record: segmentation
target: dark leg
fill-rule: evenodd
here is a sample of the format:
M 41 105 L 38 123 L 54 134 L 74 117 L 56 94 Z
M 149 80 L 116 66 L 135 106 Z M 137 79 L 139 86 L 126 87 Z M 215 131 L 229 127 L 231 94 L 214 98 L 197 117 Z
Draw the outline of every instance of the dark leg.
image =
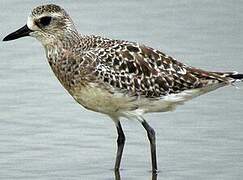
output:
M 120 123 L 120 122 L 119 120 L 117 124 L 116 124 L 118 136 L 117 141 L 117 148 L 118 146 L 117 152 L 115 166 L 115 171 L 118 171 L 119 170 L 122 156 L 123 150 L 125 143 L 125 136 L 123 132 L 122 127 Z
M 153 128 L 149 126 L 149 125 L 144 119 L 142 122 L 143 127 L 146 129 L 148 138 L 150 142 L 151 153 L 152 165 L 152 170 L 153 172 L 157 172 L 157 167 L 156 152 L 156 145 L 155 132 Z

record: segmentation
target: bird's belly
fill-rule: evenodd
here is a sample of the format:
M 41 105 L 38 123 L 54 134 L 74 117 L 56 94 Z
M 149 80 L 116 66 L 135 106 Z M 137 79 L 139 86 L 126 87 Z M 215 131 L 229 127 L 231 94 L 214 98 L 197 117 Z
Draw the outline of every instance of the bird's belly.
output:
M 111 116 L 120 116 L 120 114 L 124 111 L 129 111 L 129 110 L 134 108 L 134 104 L 132 102 L 132 98 L 124 96 L 123 94 L 116 93 L 112 93 L 107 90 L 101 88 L 89 86 L 88 86 L 80 88 L 73 93 L 73 97 L 76 101 L 87 109 L 102 113 L 107 114 Z
M 73 97 L 76 101 L 87 109 L 106 114 L 113 117 L 119 117 L 123 116 L 127 117 L 132 116 L 132 114 L 136 115 L 140 115 L 144 113 L 153 112 L 164 112 L 173 110 L 178 105 L 182 104 L 186 101 L 222 86 L 225 84 L 220 84 L 212 86 L 206 88 L 202 88 L 190 90 L 186 90 L 181 93 L 169 95 L 164 97 L 153 99 L 148 98 L 144 97 L 132 97 L 120 92 L 108 90 L 97 84 L 90 83 L 89 85 L 76 88 L 71 91 L 69 91 Z

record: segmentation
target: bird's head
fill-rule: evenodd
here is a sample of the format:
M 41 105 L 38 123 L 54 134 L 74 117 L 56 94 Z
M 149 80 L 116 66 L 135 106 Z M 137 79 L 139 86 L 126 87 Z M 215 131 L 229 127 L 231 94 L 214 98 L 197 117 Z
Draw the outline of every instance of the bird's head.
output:
M 33 9 L 27 20 L 27 24 L 21 28 L 5 37 L 2 41 L 7 41 L 16 39 L 27 36 L 31 36 L 36 38 L 44 44 L 44 45 L 49 43 L 58 38 L 61 39 L 69 35 L 69 34 L 76 33 L 76 30 L 73 23 L 71 19 L 64 9 L 63 9 L 59 6 L 52 4 L 47 4 L 49 5 L 45 5 L 39 6 Z

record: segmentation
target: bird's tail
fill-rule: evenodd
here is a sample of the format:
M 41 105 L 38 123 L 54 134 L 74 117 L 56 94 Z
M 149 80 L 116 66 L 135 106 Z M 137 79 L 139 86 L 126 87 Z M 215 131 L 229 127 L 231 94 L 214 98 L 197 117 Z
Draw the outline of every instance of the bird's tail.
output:
M 239 81 L 243 81 L 243 74 L 239 74 L 238 72 L 230 72 L 228 73 L 224 73 L 224 77 L 230 78 L 231 83 L 233 83 Z
M 243 74 L 237 74 L 239 73 L 236 74 L 232 74 L 227 77 L 233 78 L 233 79 L 242 81 L 243 79 Z

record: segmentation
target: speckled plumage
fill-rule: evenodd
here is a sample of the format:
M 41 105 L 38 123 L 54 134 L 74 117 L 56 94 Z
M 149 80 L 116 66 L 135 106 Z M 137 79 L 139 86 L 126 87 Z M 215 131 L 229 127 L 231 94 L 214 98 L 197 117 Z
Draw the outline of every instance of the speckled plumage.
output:
M 188 66 L 159 51 L 138 43 L 118 40 L 113 40 L 96 36 L 79 36 L 79 41 L 68 49 L 58 47 L 55 54 L 52 49 L 47 48 L 47 56 L 50 64 L 57 77 L 66 88 L 75 98 L 80 103 L 84 103 L 79 101 L 81 98 L 79 94 L 85 88 L 98 88 L 110 94 L 110 98 L 118 92 L 120 98 L 128 97 L 132 100 L 138 101 L 138 103 L 127 104 L 128 109 L 121 109 L 121 111 L 126 111 L 138 109 L 141 99 L 148 99 L 151 101 L 163 101 L 164 97 L 174 94 L 179 94 L 185 90 L 204 89 L 213 86 L 218 87 L 232 83 L 234 79 L 230 77 L 231 73 L 210 72 Z M 172 103 L 168 103 L 168 107 L 160 109 L 157 106 L 154 111 L 163 111 L 172 109 Z M 173 106 L 187 100 L 187 95 L 186 98 L 174 103 Z M 113 111 L 109 112 L 102 112 L 112 116 L 116 115 Z M 98 111 L 93 107 L 89 107 L 83 104 L 86 108 Z M 119 112 L 119 106 L 115 112 Z M 146 109 L 142 109 L 146 113 Z M 109 99 L 104 100 L 109 102 Z
M 34 29 L 38 28 L 42 30 L 34 32 L 30 35 L 40 40 L 45 48 L 48 61 L 52 69 L 59 80 L 74 98 L 78 102 L 85 107 L 92 110 L 106 114 L 113 117 L 127 116 L 132 113 L 136 115 L 138 111 L 140 115 L 149 112 L 166 111 L 174 109 L 177 104 L 181 104 L 185 101 L 199 95 L 235 81 L 234 78 L 229 77 L 235 73 L 228 73 L 210 72 L 188 66 L 163 53 L 160 51 L 138 43 L 120 40 L 114 40 L 93 35 L 89 36 L 80 35 L 76 29 L 71 19 L 64 9 L 58 6 L 52 4 L 37 7 L 31 12 L 29 29 Z M 46 27 L 41 26 L 40 21 L 43 16 L 52 16 L 52 23 Z
M 227 73 L 221 72 L 211 72 L 188 66 L 165 54 L 160 51 L 138 43 L 120 40 L 114 40 L 97 36 L 88 36 L 80 35 L 76 29 L 71 19 L 64 9 L 56 5 L 50 4 L 36 7 L 28 18 L 27 25 L 30 31 L 29 35 L 38 39 L 44 46 L 48 61 L 53 71 L 61 83 L 76 101 L 88 109 L 106 114 L 112 118 L 116 124 L 119 136 L 118 139 L 118 152 L 115 169 L 119 169 L 121 156 L 123 149 L 125 137 L 122 131 L 119 119 L 122 117 L 139 120 L 143 125 L 147 131 L 151 146 L 153 166 L 153 170 L 157 170 L 155 147 L 155 137 L 153 129 L 147 124 L 142 115 L 149 112 L 160 112 L 169 111 L 175 108 L 175 106 L 195 97 L 218 88 L 232 83 L 239 79 L 243 79 L 243 75 L 232 72 Z M 120 140 L 123 144 L 123 146 L 119 146 Z

